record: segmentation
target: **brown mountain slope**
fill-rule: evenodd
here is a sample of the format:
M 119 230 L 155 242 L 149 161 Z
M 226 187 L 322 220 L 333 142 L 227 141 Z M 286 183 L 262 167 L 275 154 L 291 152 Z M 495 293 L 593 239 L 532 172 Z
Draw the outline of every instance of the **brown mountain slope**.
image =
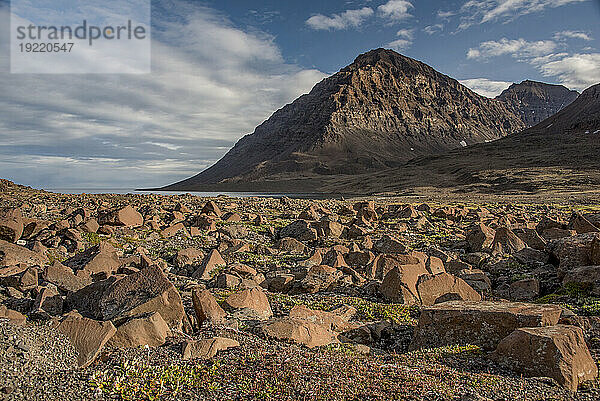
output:
M 418 188 L 432 188 L 436 191 L 505 193 L 510 192 L 535 192 L 544 191 L 569 192 L 600 191 L 600 83 L 585 91 L 577 100 L 557 114 L 525 131 L 493 142 L 453 151 L 438 157 L 428 157 L 414 160 L 398 168 L 358 177 L 349 177 L 325 184 L 320 189 L 326 192 L 353 192 L 376 193 L 414 191 Z
M 391 50 L 378 49 L 359 56 L 354 63 L 316 85 L 311 92 L 276 112 L 250 135 L 243 138 L 218 163 L 196 176 L 165 188 L 169 190 L 294 190 L 311 191 L 317 189 L 321 181 L 333 175 L 344 174 L 357 174 L 380 170 L 399 165 L 417 157 L 442 153 L 462 146 L 494 140 L 523 129 L 524 123 L 501 102 L 478 95 L 451 78 L 418 61 L 403 56 Z
M 534 126 L 557 113 L 577 99 L 579 95 L 578 91 L 573 91 L 561 85 L 554 85 L 527 80 L 519 84 L 514 84 L 504 91 L 496 99 L 505 103 L 509 109 L 518 114 L 528 127 Z

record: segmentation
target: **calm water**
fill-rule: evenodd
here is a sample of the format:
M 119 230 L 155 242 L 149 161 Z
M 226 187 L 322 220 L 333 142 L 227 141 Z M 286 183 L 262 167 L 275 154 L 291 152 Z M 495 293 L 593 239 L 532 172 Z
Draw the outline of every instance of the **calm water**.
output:
M 73 188 L 55 188 L 46 190 L 49 192 L 68 194 L 148 194 L 173 195 L 180 195 L 189 194 L 200 197 L 216 197 L 220 195 L 224 195 L 230 197 L 244 198 L 249 197 L 263 197 L 280 198 L 285 196 L 291 198 L 305 198 L 316 199 L 339 198 L 339 196 L 332 195 L 316 194 L 288 193 L 270 193 L 248 192 L 216 192 L 164 191 L 137 191 L 136 189 L 122 188 L 118 189 L 112 188 L 105 189 Z

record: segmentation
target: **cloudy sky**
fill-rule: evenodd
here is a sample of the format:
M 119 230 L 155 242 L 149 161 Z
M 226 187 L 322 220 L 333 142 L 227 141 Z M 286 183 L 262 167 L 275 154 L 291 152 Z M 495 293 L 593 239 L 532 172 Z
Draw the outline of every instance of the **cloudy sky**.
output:
M 494 97 L 513 82 L 529 79 L 561 84 L 580 91 L 600 81 L 600 0 L 462 0 L 458 1 L 410 0 L 358 0 L 346 1 L 286 0 L 152 1 L 152 74 L 10 74 L 9 15 L 8 0 L 0 0 L 0 177 L 40 188 L 132 188 L 164 185 L 194 175 L 220 158 L 237 141 L 276 110 L 311 88 L 317 82 L 353 61 L 356 55 L 377 47 L 391 48 L 430 65 L 484 95 Z

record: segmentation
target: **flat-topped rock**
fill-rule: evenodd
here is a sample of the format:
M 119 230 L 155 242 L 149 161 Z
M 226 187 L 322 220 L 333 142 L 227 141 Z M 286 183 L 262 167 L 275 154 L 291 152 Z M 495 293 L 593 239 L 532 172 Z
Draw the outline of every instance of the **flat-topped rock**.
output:
M 565 325 L 518 329 L 501 341 L 492 357 L 497 362 L 527 376 L 537 377 L 541 376 L 553 378 L 560 384 L 576 392 L 579 385 L 585 381 L 593 380 L 598 377 L 598 368 L 591 355 L 585 341 L 582 329 L 578 327 Z
M 470 344 L 479 346 L 486 350 L 494 350 L 501 340 L 518 328 L 525 327 L 539 327 L 556 325 L 562 313 L 562 307 L 555 305 L 540 305 L 524 303 L 502 302 L 451 301 L 432 306 L 423 308 L 416 331 L 409 349 L 433 348 L 450 345 L 461 345 Z

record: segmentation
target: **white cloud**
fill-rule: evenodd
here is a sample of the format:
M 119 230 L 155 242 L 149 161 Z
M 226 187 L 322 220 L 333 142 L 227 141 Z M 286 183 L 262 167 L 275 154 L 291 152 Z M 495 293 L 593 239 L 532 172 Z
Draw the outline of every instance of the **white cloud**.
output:
M 557 60 L 540 65 L 539 68 L 542 74 L 547 77 L 558 77 L 561 83 L 570 88 L 574 89 L 583 90 L 593 85 L 600 83 L 600 53 L 592 53 L 590 54 L 576 54 L 563 57 Z
M 470 49 L 467 54 L 467 59 L 485 60 L 495 56 L 509 55 L 521 62 L 525 62 L 538 69 L 543 76 L 551 78 L 572 89 L 582 90 L 600 82 L 600 53 L 574 54 L 554 51 L 558 48 L 558 43 L 551 41 L 528 42 L 523 39 L 511 40 L 504 38 L 499 41 L 482 42 L 479 47 Z
M 387 48 L 388 47 L 399 52 L 406 50 L 411 47 L 413 42 L 414 36 L 414 29 L 402 29 L 397 32 L 397 36 L 400 38 L 387 44 Z
M 580 31 L 561 31 L 563 32 L 558 32 L 554 34 L 554 39 L 558 41 L 568 39 L 579 39 L 585 41 L 591 41 L 594 39 L 587 34 L 587 33 Z
M 443 30 L 444 29 L 444 25 L 442 24 L 437 24 L 433 25 L 427 26 L 422 30 L 426 33 L 430 35 L 432 35 Z
M 478 48 L 472 48 L 467 51 L 467 59 L 486 59 L 492 57 L 510 55 L 515 58 L 528 58 L 546 55 L 556 49 L 557 44 L 550 40 L 530 42 L 523 39 L 510 40 L 506 38 L 503 38 L 498 41 L 487 41 L 480 44 Z
M 404 0 L 391 0 L 384 4 L 379 6 L 377 10 L 382 17 L 395 21 L 399 21 L 407 19 L 413 16 L 408 12 L 414 7 L 411 2 Z
M 584 2 L 589 0 L 470 0 L 465 2 L 460 9 L 461 19 L 459 30 L 465 29 L 475 24 L 479 24 L 499 20 L 511 20 L 520 16 L 542 11 L 549 8 L 555 8 L 570 4 Z
M 388 47 L 398 52 L 401 52 L 406 50 L 411 47 L 412 43 L 412 40 L 399 39 L 388 43 L 387 47 Z
M 307 25 L 313 29 L 318 30 L 342 30 L 350 28 L 356 28 L 361 26 L 363 22 L 374 14 L 374 11 L 368 7 L 361 8 L 363 9 L 348 10 L 340 14 L 335 14 L 330 17 L 320 14 L 315 15 L 309 18 L 306 22 Z
M 473 79 L 468 79 L 460 80 L 459 82 L 472 90 L 477 93 L 483 96 L 490 98 L 495 98 L 511 85 L 511 82 L 499 81 L 494 81 L 489 79 L 483 78 L 475 78 Z
M 172 1 L 170 9 L 163 9 L 160 4 L 155 5 L 153 15 L 153 73 L 145 75 L 17 75 L 0 72 L 0 170 L 3 176 L 24 184 L 46 187 L 102 186 L 107 187 L 140 187 L 167 184 L 193 175 L 216 161 L 242 136 L 250 132 L 274 111 L 312 88 L 325 74 L 315 70 L 307 70 L 286 62 L 272 36 L 257 31 L 249 32 L 237 28 L 228 20 L 210 9 Z M 6 49 L 0 47 L 0 66 L 8 65 Z M 7 9 L 0 9 L 0 18 L 7 18 Z

